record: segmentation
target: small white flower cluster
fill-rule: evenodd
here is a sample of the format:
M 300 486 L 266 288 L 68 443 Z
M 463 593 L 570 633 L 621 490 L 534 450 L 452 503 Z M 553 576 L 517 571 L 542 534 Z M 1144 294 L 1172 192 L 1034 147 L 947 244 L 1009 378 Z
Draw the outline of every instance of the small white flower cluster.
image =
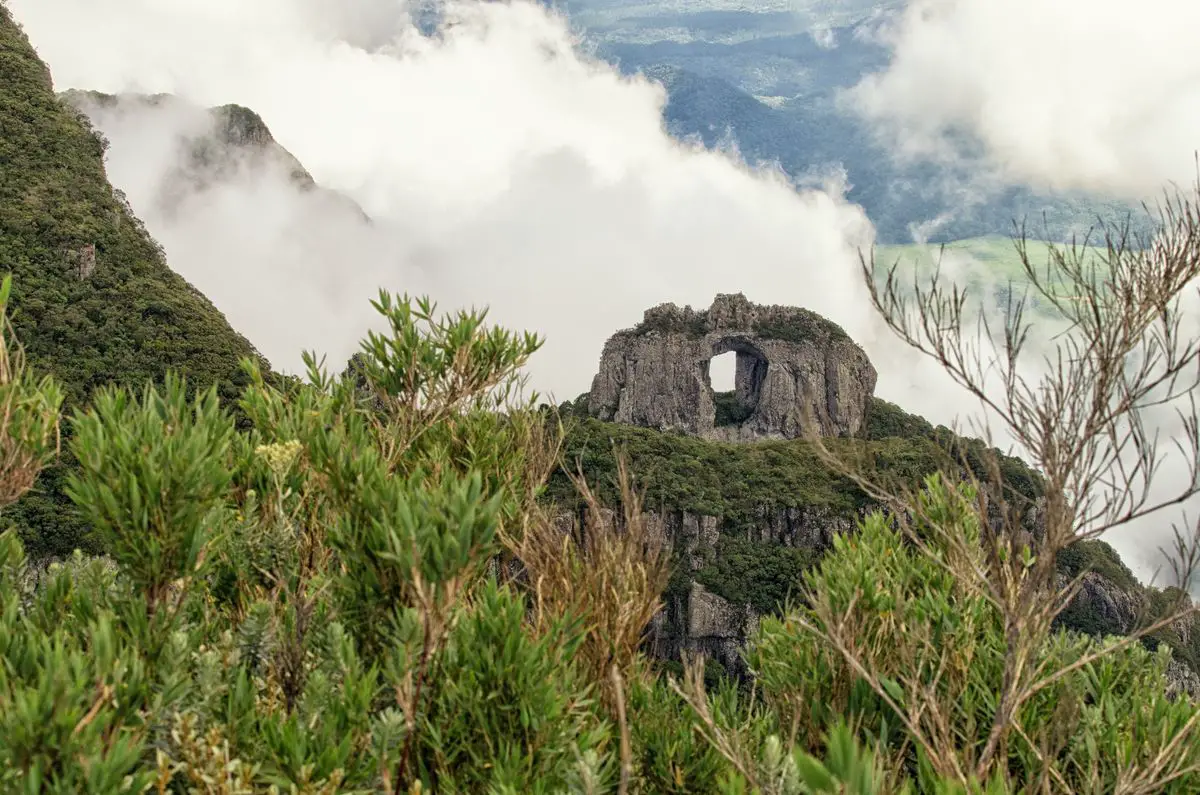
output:
M 277 477 L 281 477 L 288 471 L 299 455 L 302 449 L 302 444 L 297 440 L 256 446 L 255 454 L 263 459 L 269 468 Z

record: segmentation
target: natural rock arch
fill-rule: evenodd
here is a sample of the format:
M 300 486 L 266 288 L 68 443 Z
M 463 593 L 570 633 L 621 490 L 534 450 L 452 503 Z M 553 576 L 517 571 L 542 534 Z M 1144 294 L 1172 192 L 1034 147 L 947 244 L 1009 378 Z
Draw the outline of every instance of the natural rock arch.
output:
M 616 333 L 605 346 L 589 398 L 589 412 L 600 419 L 681 432 L 706 438 L 733 441 L 804 436 L 810 416 L 823 436 L 855 435 L 862 429 L 877 375 L 865 353 L 835 324 L 807 310 L 791 307 L 759 306 L 738 295 L 719 295 L 706 311 L 666 304 L 647 310 L 640 326 Z M 714 394 L 709 373 L 711 359 L 732 350 L 738 356 L 733 395 Z
M 745 335 L 738 334 L 722 337 L 713 343 L 712 355 L 702 366 L 706 383 L 713 392 L 714 406 L 714 426 L 721 427 L 739 425 L 751 418 L 761 401 L 762 390 L 769 367 L 769 362 L 765 354 Z M 709 366 L 715 358 L 726 353 L 733 353 L 736 358 L 733 390 L 729 394 L 717 392 L 713 389 L 709 373 Z

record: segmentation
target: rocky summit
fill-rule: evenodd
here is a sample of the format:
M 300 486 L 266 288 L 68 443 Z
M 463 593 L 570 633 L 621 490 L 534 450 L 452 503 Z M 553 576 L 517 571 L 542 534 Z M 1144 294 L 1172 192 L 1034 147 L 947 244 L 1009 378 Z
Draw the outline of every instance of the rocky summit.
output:
M 639 326 L 616 333 L 605 345 L 589 397 L 589 413 L 602 420 L 678 432 L 713 440 L 744 441 L 799 438 L 811 432 L 824 436 L 855 436 L 862 432 L 878 375 L 864 351 L 836 324 L 808 310 L 794 307 L 756 305 L 741 294 L 718 295 L 707 311 L 668 303 L 647 310 Z M 715 393 L 710 376 L 711 359 L 729 352 L 736 353 L 735 389 L 730 393 Z

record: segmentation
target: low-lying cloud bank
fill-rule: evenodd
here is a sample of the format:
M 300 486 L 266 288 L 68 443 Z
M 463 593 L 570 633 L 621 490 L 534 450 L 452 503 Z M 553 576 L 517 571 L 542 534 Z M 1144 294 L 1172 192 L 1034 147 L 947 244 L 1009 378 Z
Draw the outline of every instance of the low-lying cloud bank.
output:
M 364 0 L 334 13 L 310 0 L 140 2 L 135 0 L 13 0 L 14 11 L 53 70 L 57 88 L 174 93 L 199 106 L 237 102 L 260 112 L 277 138 L 324 185 L 352 195 L 377 222 L 371 230 L 338 218 L 294 220 L 301 197 L 279 176 L 245 175 L 193 198 L 185 211 L 165 213 L 157 200 L 163 174 L 173 167 L 171 149 L 151 142 L 187 122 L 161 110 L 98 117 L 111 142 L 110 174 L 164 245 L 173 266 L 198 284 L 277 365 L 295 369 L 300 348 L 316 348 L 344 360 L 371 317 L 367 301 L 377 287 L 430 293 L 446 307 L 488 303 L 498 322 L 535 328 L 549 339 L 533 367 L 536 385 L 566 398 L 587 388 L 606 335 L 639 320 L 642 309 L 663 301 L 707 305 L 716 292 L 743 291 L 755 301 L 801 304 L 831 316 L 868 345 L 876 333 L 858 276 L 857 248 L 872 242 L 871 224 L 837 189 L 798 192 L 776 173 L 752 172 L 728 156 L 681 145 L 663 131 L 661 86 L 629 78 L 581 54 L 564 20 L 529 2 L 447 5 L 448 22 L 436 37 L 420 36 L 399 4 Z M 392 31 L 385 42 L 367 35 L 371 29 Z
M 1200 61 L 1196 56 L 1195 33 L 1200 27 L 1200 4 L 1177 0 L 945 0 L 913 0 L 882 36 L 895 53 L 888 69 L 863 81 L 852 94 L 859 109 L 877 122 L 895 145 L 914 155 L 944 156 L 956 149 L 951 140 L 979 140 L 990 159 L 1014 182 L 1055 188 L 1096 190 L 1126 199 L 1156 194 L 1169 180 L 1187 184 L 1195 175 L 1194 153 L 1200 146 Z

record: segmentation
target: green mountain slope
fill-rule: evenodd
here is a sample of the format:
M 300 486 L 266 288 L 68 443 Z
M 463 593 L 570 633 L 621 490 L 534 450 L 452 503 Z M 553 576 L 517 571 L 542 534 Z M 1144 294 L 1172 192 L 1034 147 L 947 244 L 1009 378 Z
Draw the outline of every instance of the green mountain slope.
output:
M 736 609 L 745 604 L 757 614 L 778 614 L 787 600 L 796 598 L 804 573 L 828 552 L 831 530 L 850 530 L 866 511 L 879 509 L 855 484 L 825 463 L 806 439 L 727 443 L 595 420 L 587 415 L 587 395 L 558 407 L 568 429 L 563 448 L 564 468 L 551 475 L 547 495 L 570 514 L 582 510 L 569 476 L 580 472 L 606 504 L 618 505 L 617 452 L 625 456 L 648 511 L 659 516 L 675 550 L 674 574 L 665 597 L 667 620 L 661 631 L 672 649 L 706 640 L 689 637 L 690 595 L 696 584 Z M 1090 571 L 1082 591 L 1056 622 L 1061 628 L 1095 636 L 1124 635 L 1167 614 L 1172 590 L 1140 584 L 1110 545 L 1100 539 L 1077 543 L 1059 556 L 1058 569 L 1064 581 Z M 848 453 L 886 479 L 915 486 L 945 463 L 948 448 L 965 452 L 980 476 L 984 442 L 962 438 L 884 400 L 873 398 L 863 440 L 831 439 L 825 442 L 835 453 Z M 1200 672 L 1200 622 L 1190 620 L 1155 631 L 1142 640 L 1148 648 L 1169 645 L 1178 661 L 1194 672 Z M 1041 494 L 1038 475 L 1018 458 L 1002 456 L 999 462 L 1006 486 L 1032 500 Z
M 0 176 L 0 266 L 13 272 L 15 285 L 14 321 L 33 367 L 56 374 L 77 402 L 119 373 L 122 381 L 157 379 L 168 367 L 180 370 L 199 383 L 222 383 L 227 391 L 238 381 L 238 359 L 258 354 L 202 294 L 169 269 L 160 250 L 105 178 L 102 144 L 79 115 L 55 97 L 48 72 L 7 10 L 0 9 Z M 81 279 L 81 266 L 89 265 L 94 246 L 94 271 Z
M 56 375 L 67 390 L 69 405 L 84 402 L 97 387 L 117 379 L 128 384 L 160 379 L 169 368 L 183 373 L 196 385 L 218 384 L 224 398 L 236 396 L 240 382 L 239 359 L 261 356 L 202 294 L 167 266 L 162 252 L 105 177 L 103 143 L 83 117 L 55 96 L 50 75 L 8 10 L 0 4 L 0 199 L 0 269 L 14 276 L 13 322 L 33 368 Z M 79 541 L 76 530 L 63 526 L 59 468 L 48 472 L 38 490 L 20 506 L 17 518 L 31 540 L 30 552 L 63 552 Z

